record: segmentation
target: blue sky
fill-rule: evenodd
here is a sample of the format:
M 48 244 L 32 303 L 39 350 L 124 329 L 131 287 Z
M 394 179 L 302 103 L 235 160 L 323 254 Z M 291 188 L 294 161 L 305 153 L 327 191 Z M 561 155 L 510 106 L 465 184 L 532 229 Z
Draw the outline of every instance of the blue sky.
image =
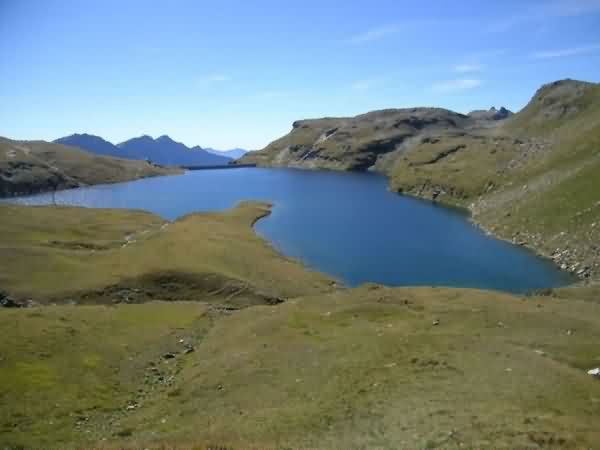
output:
M 598 82 L 600 78 L 600 0 L 490 1 L 301 1 L 185 1 L 89 0 L 67 1 L 0 0 L 0 135 L 18 139 L 53 139 L 76 132 L 96 133 L 115 143 L 140 134 L 168 135 L 189 145 L 259 148 L 290 130 L 293 120 L 312 117 L 353 115 L 371 110 L 390 107 L 441 106 L 461 112 L 500 105 L 515 110 L 522 108 L 541 84 L 566 77 Z

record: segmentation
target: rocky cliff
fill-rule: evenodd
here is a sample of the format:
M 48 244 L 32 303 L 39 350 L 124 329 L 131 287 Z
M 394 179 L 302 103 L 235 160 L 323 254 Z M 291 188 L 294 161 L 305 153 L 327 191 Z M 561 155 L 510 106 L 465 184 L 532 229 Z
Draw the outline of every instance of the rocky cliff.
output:
M 240 163 L 255 163 L 262 166 L 278 166 L 316 169 L 320 168 L 340 170 L 364 170 L 384 167 L 381 161 L 386 161 L 410 147 L 416 137 L 433 134 L 450 135 L 460 134 L 474 125 L 474 121 L 467 116 L 444 109 L 434 108 L 413 108 L 409 109 L 392 109 L 376 111 L 350 118 L 328 118 L 296 121 L 289 134 L 271 143 L 263 150 L 248 153 L 240 159 Z

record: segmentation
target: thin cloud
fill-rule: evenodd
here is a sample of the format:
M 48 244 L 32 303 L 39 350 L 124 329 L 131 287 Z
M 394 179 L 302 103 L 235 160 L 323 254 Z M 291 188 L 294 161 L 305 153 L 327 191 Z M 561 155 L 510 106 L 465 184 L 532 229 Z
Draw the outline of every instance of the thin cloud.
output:
M 481 72 L 484 70 L 484 66 L 481 64 L 458 64 L 453 67 L 453 71 L 457 73 L 472 73 Z
M 431 90 L 436 93 L 451 93 L 474 89 L 479 87 L 482 85 L 482 81 L 478 79 L 457 79 L 453 80 L 449 80 L 437 82 L 431 86 Z
M 499 20 L 493 23 L 488 26 L 488 31 L 496 33 L 501 32 L 506 32 L 517 26 L 523 26 L 529 23 L 536 22 L 542 22 L 551 19 L 574 17 L 590 14 L 596 14 L 600 13 L 600 0 L 556 0 L 550 2 L 542 3 L 535 6 L 523 10 L 519 13 Z
M 227 75 L 221 74 L 211 74 L 197 79 L 197 84 L 200 86 L 204 86 L 212 84 L 226 82 L 231 80 L 231 77 Z
M 552 50 L 541 51 L 533 53 L 532 56 L 535 59 L 546 59 L 566 57 L 587 54 L 595 52 L 600 51 L 600 44 L 596 44 L 592 45 L 568 48 Z
M 295 96 L 295 92 L 291 91 L 278 91 L 275 90 L 271 91 L 267 91 L 259 92 L 248 97 L 253 100 L 263 100 L 272 99 L 287 98 Z
M 370 42 L 382 39 L 383 38 L 392 34 L 398 33 L 400 30 L 400 26 L 385 26 L 373 29 L 360 33 L 350 37 L 347 41 L 352 44 L 358 44 Z
M 362 91 L 368 90 L 373 88 L 380 84 L 381 84 L 382 80 L 377 78 L 373 78 L 371 79 L 357 80 L 350 85 L 353 90 Z
M 559 17 L 579 16 L 584 14 L 600 12 L 600 0 L 560 0 L 549 3 L 547 7 L 546 13 Z

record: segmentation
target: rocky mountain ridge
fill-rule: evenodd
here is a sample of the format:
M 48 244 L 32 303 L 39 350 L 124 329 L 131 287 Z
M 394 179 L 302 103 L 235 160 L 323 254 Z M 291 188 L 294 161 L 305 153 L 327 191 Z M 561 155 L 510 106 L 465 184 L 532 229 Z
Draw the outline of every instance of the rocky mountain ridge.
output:
M 399 154 L 416 136 L 432 134 L 457 134 L 470 127 L 475 125 L 475 121 L 466 115 L 439 108 L 412 108 L 408 109 L 390 109 L 371 112 L 354 117 L 299 120 L 293 123 L 293 129 L 289 134 L 271 143 L 263 150 L 248 153 L 240 159 L 240 163 L 255 163 L 259 165 L 307 168 L 320 168 L 340 170 L 365 170 L 377 167 L 381 159 L 388 159 L 390 154 Z
M 492 107 L 488 110 L 475 110 L 468 113 L 468 116 L 475 119 L 486 120 L 503 120 L 511 117 L 514 113 L 504 107 L 497 109 L 494 107 Z

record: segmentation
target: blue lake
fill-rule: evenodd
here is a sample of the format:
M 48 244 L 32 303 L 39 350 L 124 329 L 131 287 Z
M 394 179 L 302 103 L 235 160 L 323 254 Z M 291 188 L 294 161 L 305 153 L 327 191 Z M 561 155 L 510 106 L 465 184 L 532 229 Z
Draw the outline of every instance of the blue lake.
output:
M 138 208 L 154 212 L 168 219 L 174 219 L 194 211 L 220 210 L 231 207 L 243 200 L 262 200 L 274 203 L 273 215 L 258 222 L 255 229 L 285 255 L 300 259 L 308 266 L 336 277 L 351 287 L 367 281 L 397 286 L 451 286 L 486 288 L 517 292 L 564 285 L 573 280 L 569 275 L 560 271 L 550 262 L 536 256 L 527 250 L 490 237 L 469 222 L 467 216 L 460 211 L 388 192 L 386 178 L 374 174 L 300 170 L 248 168 L 188 172 L 183 175 L 145 179 L 132 182 L 83 188 L 56 192 L 56 203 L 92 207 Z M 44 204 L 52 202 L 52 194 L 17 198 L 10 201 L 27 204 Z

